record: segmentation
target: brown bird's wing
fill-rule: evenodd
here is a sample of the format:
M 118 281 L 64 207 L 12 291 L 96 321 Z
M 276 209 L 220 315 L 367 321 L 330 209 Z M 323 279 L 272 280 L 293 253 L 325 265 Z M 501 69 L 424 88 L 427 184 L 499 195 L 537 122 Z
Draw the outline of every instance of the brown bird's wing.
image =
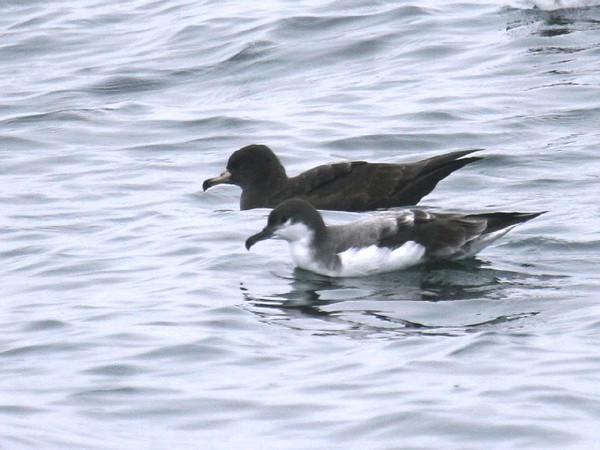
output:
M 361 185 L 355 184 L 359 179 L 351 174 L 357 167 L 370 165 L 366 162 L 362 161 L 354 161 L 352 162 L 346 162 L 322 165 L 306 171 L 295 177 L 289 178 L 285 190 L 278 194 L 283 198 L 289 198 L 296 197 L 306 199 L 318 209 L 323 209 L 353 211 L 347 207 L 353 203 L 344 200 L 351 192 L 354 186 L 360 195 Z
M 431 192 L 441 180 L 445 178 L 455 171 L 473 162 L 483 159 L 482 157 L 475 157 L 461 158 L 464 156 L 477 151 L 476 149 L 453 152 L 424 160 L 411 164 L 417 170 L 416 174 L 404 178 L 398 181 L 394 190 L 394 194 L 389 198 L 387 207 L 396 206 L 400 203 L 408 205 L 416 205 L 420 200 Z
M 474 161 L 482 159 L 478 157 L 460 158 L 477 150 L 467 150 L 449 153 L 413 163 L 403 164 L 368 163 L 360 161 L 319 166 L 290 179 L 286 191 L 286 195 L 302 197 L 310 202 L 318 209 L 354 211 L 364 211 L 417 204 L 422 198 L 433 190 L 438 182 L 454 171 Z

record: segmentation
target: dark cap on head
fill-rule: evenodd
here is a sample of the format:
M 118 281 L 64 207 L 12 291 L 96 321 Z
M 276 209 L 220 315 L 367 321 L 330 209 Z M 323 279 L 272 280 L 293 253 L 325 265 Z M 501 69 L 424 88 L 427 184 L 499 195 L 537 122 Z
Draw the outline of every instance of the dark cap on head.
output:
M 259 241 L 271 238 L 276 230 L 288 222 L 293 223 L 301 222 L 316 233 L 321 233 L 327 228 L 320 213 L 307 201 L 295 198 L 284 201 L 271 211 L 268 218 L 267 225 L 263 230 L 247 239 L 245 244 L 248 251 L 252 245 Z

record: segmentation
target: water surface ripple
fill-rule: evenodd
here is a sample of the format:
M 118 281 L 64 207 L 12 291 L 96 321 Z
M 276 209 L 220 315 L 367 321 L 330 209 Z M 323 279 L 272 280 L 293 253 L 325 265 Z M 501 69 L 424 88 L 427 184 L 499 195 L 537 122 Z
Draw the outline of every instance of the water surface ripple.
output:
M 600 439 L 600 362 L 599 349 L 600 175 L 600 7 L 559 1 L 480 2 L 386 1 L 227 2 L 176 0 L 8 2 L 0 4 L 0 290 L 0 448 L 122 449 L 127 448 L 393 449 L 593 448 Z M 201 180 L 219 174 L 232 150 L 253 142 L 269 143 L 293 174 L 327 161 L 353 159 L 393 162 L 414 160 L 461 148 L 481 148 L 485 159 L 452 175 L 421 203 L 427 209 L 550 211 L 517 229 L 469 263 L 431 266 L 361 279 L 330 279 L 295 269 L 283 242 L 268 241 L 246 252 L 243 241 L 262 227 L 268 210 L 238 211 L 239 190 L 227 186 L 201 192 Z M 358 216 L 351 213 L 326 213 L 327 221 L 338 224 Z

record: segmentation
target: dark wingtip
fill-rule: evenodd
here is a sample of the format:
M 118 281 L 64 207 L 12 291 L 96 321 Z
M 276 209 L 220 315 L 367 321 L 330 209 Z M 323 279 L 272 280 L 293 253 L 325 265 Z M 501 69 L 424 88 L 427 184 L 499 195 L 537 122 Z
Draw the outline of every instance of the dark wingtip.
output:
M 478 214 L 467 216 L 468 217 L 473 217 L 486 220 L 487 224 L 486 233 L 492 232 L 524 223 L 537 217 L 547 212 L 548 211 L 542 211 L 538 212 L 529 213 L 519 212 L 498 212 Z
M 524 219 L 526 221 L 533 219 L 539 216 L 548 212 L 549 211 L 538 211 L 540 212 L 528 213 L 523 213 Z
M 468 164 L 478 161 L 482 160 L 485 158 L 482 156 L 474 156 L 466 158 L 462 158 L 455 160 L 458 162 L 463 162 L 463 164 L 458 167 L 457 168 L 457 169 L 463 167 Z
M 482 148 L 472 148 L 474 149 L 459 150 L 437 156 L 429 159 L 433 160 L 439 160 L 447 162 L 458 159 L 476 152 L 479 152 L 485 150 Z M 481 159 L 484 157 L 479 156 L 475 158 Z
M 202 187 L 203 191 L 205 191 L 211 187 L 212 186 L 211 181 L 212 180 L 208 179 L 203 182 Z
M 468 164 L 481 160 L 483 157 L 477 156 L 462 158 L 460 157 L 478 150 L 467 150 L 439 156 L 424 161 L 429 162 L 423 168 L 420 174 L 408 183 L 401 186 L 401 189 L 395 193 L 395 197 L 399 199 L 403 199 L 402 205 L 415 205 L 424 197 L 433 191 L 439 182 L 454 172 Z
M 482 148 L 472 148 L 474 149 L 470 149 L 454 152 L 458 155 L 457 158 L 458 158 L 471 154 L 475 152 L 479 152 L 485 150 Z M 478 158 L 482 158 L 484 157 L 480 157 Z

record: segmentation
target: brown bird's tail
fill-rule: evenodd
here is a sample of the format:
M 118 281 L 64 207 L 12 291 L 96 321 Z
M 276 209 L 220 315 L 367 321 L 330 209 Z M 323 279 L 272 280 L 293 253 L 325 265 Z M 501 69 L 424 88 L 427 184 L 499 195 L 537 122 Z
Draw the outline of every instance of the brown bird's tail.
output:
M 440 181 L 448 176 L 452 173 L 468 164 L 481 160 L 484 157 L 475 157 L 461 158 L 481 149 L 466 150 L 458 151 L 436 156 L 419 162 L 418 164 L 422 167 L 415 179 L 406 185 L 393 196 L 409 199 L 405 204 L 417 205 L 422 198 L 431 193 Z

